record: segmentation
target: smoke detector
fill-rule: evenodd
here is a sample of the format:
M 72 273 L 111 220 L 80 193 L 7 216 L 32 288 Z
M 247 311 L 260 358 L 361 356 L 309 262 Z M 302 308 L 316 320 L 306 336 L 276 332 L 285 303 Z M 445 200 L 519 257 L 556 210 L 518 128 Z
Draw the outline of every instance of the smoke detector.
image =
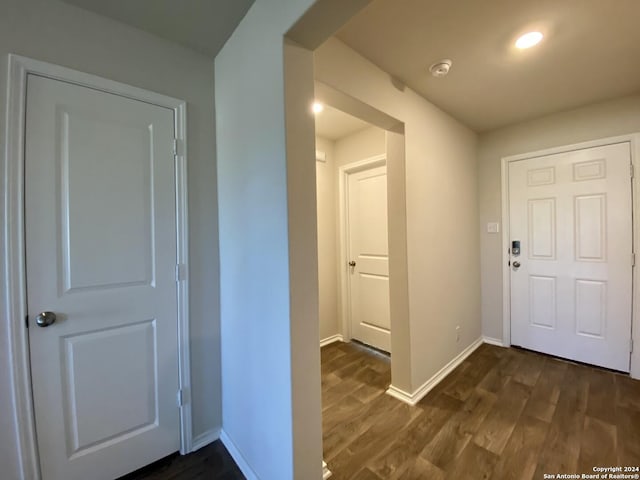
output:
M 449 59 L 443 59 L 433 64 L 429 68 L 429 70 L 434 77 L 443 77 L 447 75 L 451 68 L 453 62 Z

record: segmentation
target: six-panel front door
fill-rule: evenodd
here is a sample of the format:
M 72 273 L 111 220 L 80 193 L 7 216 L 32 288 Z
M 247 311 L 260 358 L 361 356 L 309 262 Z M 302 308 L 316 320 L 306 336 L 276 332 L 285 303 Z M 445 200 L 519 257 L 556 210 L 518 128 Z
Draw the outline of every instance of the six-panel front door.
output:
M 175 180 L 172 144 L 174 136 L 173 110 L 64 82 L 29 75 L 27 91 L 25 178 L 26 254 L 30 352 L 36 427 L 43 480 L 111 480 L 179 450 L 179 413 L 176 402 L 178 386 L 177 338 Z M 37 315 L 48 310 L 56 315 L 55 322 L 44 328 L 37 325 L 51 323 L 53 314 Z
M 388 256 L 387 205 L 387 184 L 386 165 L 348 174 L 348 218 L 349 230 L 348 234 L 350 286 L 350 308 L 352 337 L 365 343 L 385 351 L 390 351 L 389 263 Z
M 630 350 L 632 303 L 632 196 L 630 176 L 631 157 L 629 142 L 510 162 L 509 169 L 510 234 L 512 242 L 519 242 L 520 252 L 511 252 L 511 308 L 512 344 L 554 355 L 627 372 L 630 368 Z

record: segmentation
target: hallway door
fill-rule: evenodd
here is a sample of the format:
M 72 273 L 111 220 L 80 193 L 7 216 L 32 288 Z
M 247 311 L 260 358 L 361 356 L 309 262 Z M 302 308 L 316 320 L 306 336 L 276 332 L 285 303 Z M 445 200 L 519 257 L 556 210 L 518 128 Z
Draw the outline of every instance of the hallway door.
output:
M 620 143 L 512 162 L 509 166 L 509 210 L 511 243 L 511 304 L 512 344 L 565 358 L 627 372 L 630 368 L 632 301 L 632 269 L 633 264 L 631 155 L 629 143 Z
M 179 413 L 176 399 L 178 391 L 175 176 L 173 151 L 174 117 L 170 109 L 61 81 L 29 75 L 26 120 L 25 169 L 26 265 L 32 383 L 39 456 L 43 480 L 111 480 L 177 451 L 180 446 Z
M 387 184 L 386 165 L 349 173 L 347 195 L 348 215 L 349 285 L 351 328 L 353 338 L 385 351 L 390 352 L 389 262 L 388 257 L 387 201 Z

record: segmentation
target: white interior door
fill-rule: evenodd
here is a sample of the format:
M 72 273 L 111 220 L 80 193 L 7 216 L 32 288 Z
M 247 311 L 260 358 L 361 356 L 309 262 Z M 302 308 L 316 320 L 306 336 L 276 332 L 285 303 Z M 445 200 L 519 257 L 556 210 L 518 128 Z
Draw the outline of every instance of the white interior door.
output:
M 510 233 L 512 241 L 520 241 L 520 255 L 511 255 L 511 304 L 512 344 L 579 361 L 627 372 L 630 366 L 631 311 L 632 305 L 632 199 L 630 173 L 630 147 L 628 142 L 513 162 L 509 165 Z
M 29 75 L 27 93 L 25 175 L 26 254 L 30 352 L 36 427 L 43 480 L 86 480 L 113 479 L 179 450 L 179 413 L 176 401 L 178 387 L 176 265 L 175 177 L 172 144 L 174 136 L 173 112 L 169 109 L 64 82 Z M 55 312 L 56 322 L 44 328 L 37 326 L 37 314 L 47 311 Z
M 386 165 L 348 174 L 348 219 L 349 277 L 351 328 L 352 337 L 365 343 L 385 351 L 390 351 L 390 318 L 387 213 L 387 186 Z

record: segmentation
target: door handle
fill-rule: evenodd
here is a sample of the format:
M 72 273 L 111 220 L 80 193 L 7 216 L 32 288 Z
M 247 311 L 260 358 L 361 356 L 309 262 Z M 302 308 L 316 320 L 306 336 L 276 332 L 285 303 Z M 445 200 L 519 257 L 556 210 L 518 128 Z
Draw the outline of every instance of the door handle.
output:
M 521 265 L 522 264 L 518 261 L 514 261 L 512 264 L 515 269 L 516 267 L 516 269 L 520 267 Z
M 351 261 L 347 264 L 351 267 L 355 267 L 356 266 L 356 262 L 352 260 L 353 261 Z
M 56 319 L 56 315 L 54 312 L 46 311 L 39 313 L 36 317 L 36 324 L 40 327 L 47 327 L 55 323 Z

